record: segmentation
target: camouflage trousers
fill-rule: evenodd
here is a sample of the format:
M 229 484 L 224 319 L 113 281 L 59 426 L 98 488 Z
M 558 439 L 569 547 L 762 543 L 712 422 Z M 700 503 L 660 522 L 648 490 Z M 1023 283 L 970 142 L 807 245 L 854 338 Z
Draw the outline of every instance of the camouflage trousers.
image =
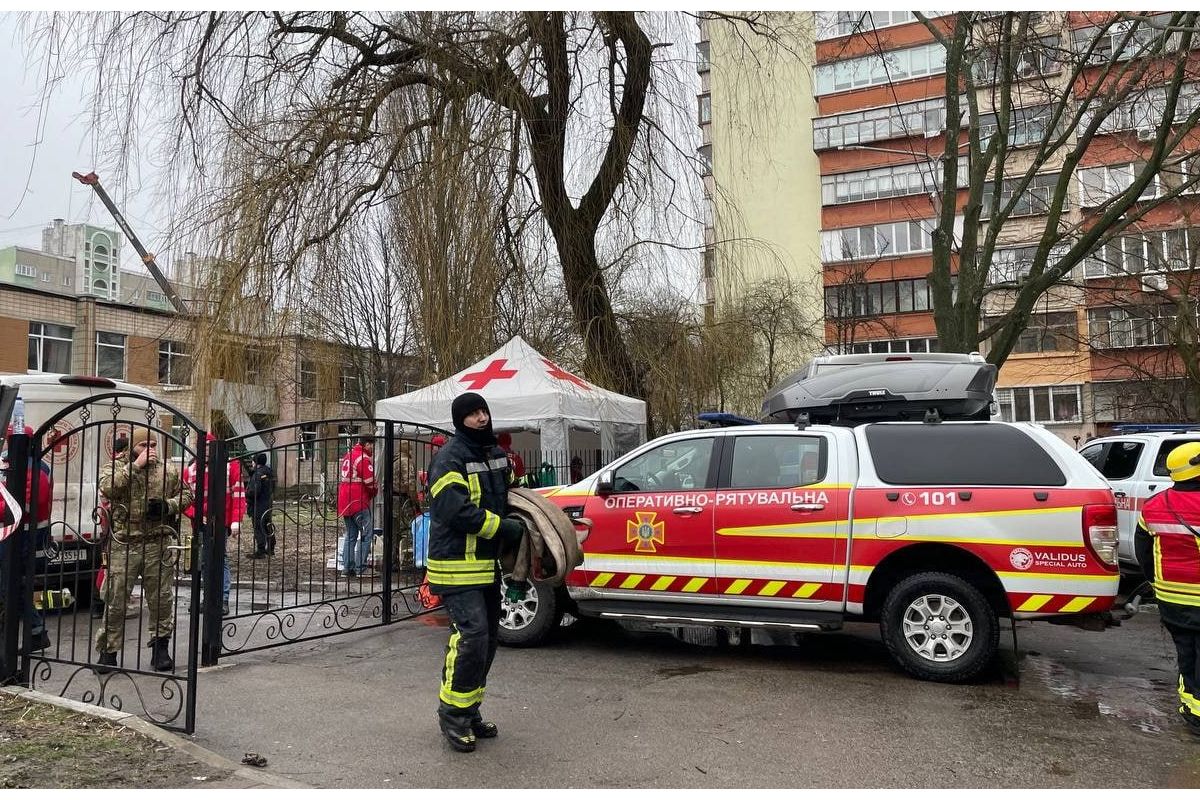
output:
M 99 652 L 117 652 L 121 650 L 125 639 L 126 611 L 132 587 L 140 577 L 143 591 L 143 604 L 149 613 L 149 634 L 151 638 L 171 635 L 174 627 L 174 573 L 177 560 L 167 547 L 173 539 L 165 537 L 154 537 L 143 540 L 133 540 L 124 545 L 112 540 L 108 556 L 108 566 L 104 589 L 104 618 L 96 638 L 96 647 Z

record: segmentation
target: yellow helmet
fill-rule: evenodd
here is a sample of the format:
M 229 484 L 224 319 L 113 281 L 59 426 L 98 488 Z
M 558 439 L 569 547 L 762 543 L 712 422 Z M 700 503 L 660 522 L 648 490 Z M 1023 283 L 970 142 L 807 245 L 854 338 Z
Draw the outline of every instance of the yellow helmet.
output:
M 1200 441 L 1195 442 L 1188 442 L 1173 449 L 1167 456 L 1165 464 L 1173 481 L 1177 482 L 1189 480 L 1200 477 Z

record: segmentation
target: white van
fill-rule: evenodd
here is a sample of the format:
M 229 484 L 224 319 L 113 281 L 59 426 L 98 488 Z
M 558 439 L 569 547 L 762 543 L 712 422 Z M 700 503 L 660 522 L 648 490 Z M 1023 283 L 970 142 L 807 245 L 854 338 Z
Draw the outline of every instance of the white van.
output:
M 115 415 L 111 398 L 76 409 L 55 424 L 53 430 L 43 442 L 44 447 L 57 440 L 38 468 L 50 470 L 52 481 L 50 525 L 52 545 L 38 551 L 36 585 L 40 588 L 67 588 L 82 601 L 91 591 L 100 561 L 100 498 L 97 487 L 98 470 L 113 457 L 113 442 L 129 433 L 133 424 L 145 425 L 147 404 L 137 396 L 155 401 L 154 393 L 142 386 L 100 377 L 37 373 L 33 374 L 0 374 L 0 384 L 17 387 L 23 411 L 24 424 L 35 431 L 64 409 L 89 397 L 120 391 L 134 397 L 121 397 Z M 88 408 L 88 422 L 97 424 L 79 431 L 84 422 L 80 412 Z

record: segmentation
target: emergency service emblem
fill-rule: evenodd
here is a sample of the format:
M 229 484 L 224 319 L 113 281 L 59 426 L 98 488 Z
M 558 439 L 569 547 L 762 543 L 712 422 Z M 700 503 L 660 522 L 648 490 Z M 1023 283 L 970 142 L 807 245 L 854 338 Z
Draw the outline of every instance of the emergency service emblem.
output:
M 656 552 L 655 544 L 665 544 L 665 523 L 656 521 L 657 512 L 636 512 L 635 519 L 627 521 L 627 542 L 636 542 L 635 552 L 645 552 L 652 553 Z
M 1032 553 L 1026 548 L 1014 548 L 1010 554 L 1010 562 L 1014 568 L 1023 571 L 1027 570 L 1033 565 L 1034 557 Z

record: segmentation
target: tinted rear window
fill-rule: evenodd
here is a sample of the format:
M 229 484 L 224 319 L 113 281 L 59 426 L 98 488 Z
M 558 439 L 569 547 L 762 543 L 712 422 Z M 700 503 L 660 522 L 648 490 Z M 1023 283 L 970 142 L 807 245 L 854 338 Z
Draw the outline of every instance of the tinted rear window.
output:
M 1166 458 L 1172 450 L 1179 446 L 1197 440 L 1193 439 L 1173 439 L 1164 441 L 1161 445 L 1157 454 L 1153 468 L 1153 474 L 1157 476 L 1169 477 L 1169 471 L 1166 466 Z
M 867 427 L 866 438 L 877 473 L 884 483 L 899 485 L 1063 486 L 1068 482 L 1059 467 L 1035 440 L 1017 428 L 998 424 L 981 423 L 946 425 L 900 425 L 874 424 Z

